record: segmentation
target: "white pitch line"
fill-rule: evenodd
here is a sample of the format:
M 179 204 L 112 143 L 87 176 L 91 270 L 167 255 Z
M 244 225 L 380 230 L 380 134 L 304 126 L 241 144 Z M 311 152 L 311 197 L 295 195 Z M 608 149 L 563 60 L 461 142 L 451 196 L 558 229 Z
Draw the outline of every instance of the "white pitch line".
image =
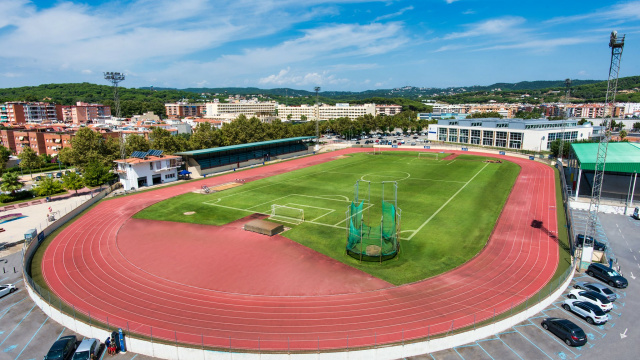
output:
M 447 164 L 447 166 L 455 162 L 457 160 L 454 160 L 452 161 Z
M 411 240 L 413 236 L 414 236 L 436 216 L 443 208 L 461 192 L 468 184 L 478 176 L 483 169 L 487 167 L 489 163 L 488 163 L 483 167 L 466 183 L 454 194 L 433 214 L 422 224 L 416 229 L 414 234 L 409 237 L 408 240 Z

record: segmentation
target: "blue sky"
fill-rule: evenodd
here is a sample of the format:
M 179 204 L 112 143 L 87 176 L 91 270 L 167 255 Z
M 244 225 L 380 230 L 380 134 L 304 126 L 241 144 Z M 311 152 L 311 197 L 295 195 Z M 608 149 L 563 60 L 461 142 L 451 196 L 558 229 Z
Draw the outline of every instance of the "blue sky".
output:
M 498 82 L 571 79 L 607 79 L 610 58 L 608 42 L 611 30 L 627 35 L 620 76 L 640 75 L 640 1 L 541 0 L 535 1 L 443 0 L 337 0 L 130 0 L 106 1 L 0 0 L 0 88 L 48 83 L 83 82 L 106 84 L 102 77 L 103 71 L 118 71 L 126 74 L 125 87 L 153 86 L 160 87 L 243 87 L 312 89 L 318 85 L 324 90 L 361 90 L 407 86 L 436 87 L 486 85 Z

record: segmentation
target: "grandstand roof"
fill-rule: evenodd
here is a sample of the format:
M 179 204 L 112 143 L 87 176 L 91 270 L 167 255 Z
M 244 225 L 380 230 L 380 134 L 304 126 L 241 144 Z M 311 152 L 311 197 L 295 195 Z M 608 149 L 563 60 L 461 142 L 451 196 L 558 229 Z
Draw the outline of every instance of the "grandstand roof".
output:
M 640 172 L 640 145 L 626 142 L 608 143 L 605 172 L 636 173 Z M 581 169 L 586 170 L 595 170 L 595 166 L 599 143 L 573 143 L 571 146 L 576 155 Z
M 204 155 L 228 151 L 245 149 L 259 146 L 281 144 L 298 141 L 305 140 L 314 139 L 316 136 L 304 136 L 302 137 L 298 137 L 281 139 L 250 143 L 221 147 L 198 150 L 175 153 L 174 155 L 182 155 L 187 156 Z

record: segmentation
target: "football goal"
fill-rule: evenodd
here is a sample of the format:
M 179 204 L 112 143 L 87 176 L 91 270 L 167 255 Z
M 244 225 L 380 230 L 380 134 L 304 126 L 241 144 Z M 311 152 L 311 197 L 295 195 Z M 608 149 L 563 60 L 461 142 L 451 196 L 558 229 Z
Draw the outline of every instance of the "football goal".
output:
M 418 152 L 418 157 L 419 159 L 438 160 L 439 158 L 439 153 L 423 152 Z
M 299 208 L 289 207 L 289 206 L 273 204 L 271 207 L 271 213 L 269 218 L 276 221 L 289 223 L 294 224 L 299 224 L 304 222 L 304 210 Z

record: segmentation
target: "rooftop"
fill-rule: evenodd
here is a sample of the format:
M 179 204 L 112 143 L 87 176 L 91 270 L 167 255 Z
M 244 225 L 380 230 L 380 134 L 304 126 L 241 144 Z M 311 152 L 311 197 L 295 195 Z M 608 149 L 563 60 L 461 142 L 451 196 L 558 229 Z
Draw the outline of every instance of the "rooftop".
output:
M 608 143 L 605 170 L 607 172 L 634 173 L 640 172 L 640 145 L 624 142 Z M 582 170 L 595 170 L 596 161 L 599 143 L 572 143 L 571 147 L 575 153 Z
M 314 139 L 314 136 L 304 136 L 302 137 L 298 137 L 281 139 L 250 143 L 213 148 L 176 153 L 176 155 L 191 156 L 213 154 L 213 153 L 236 150 L 244 149 L 268 145 L 273 145 L 306 140 Z

